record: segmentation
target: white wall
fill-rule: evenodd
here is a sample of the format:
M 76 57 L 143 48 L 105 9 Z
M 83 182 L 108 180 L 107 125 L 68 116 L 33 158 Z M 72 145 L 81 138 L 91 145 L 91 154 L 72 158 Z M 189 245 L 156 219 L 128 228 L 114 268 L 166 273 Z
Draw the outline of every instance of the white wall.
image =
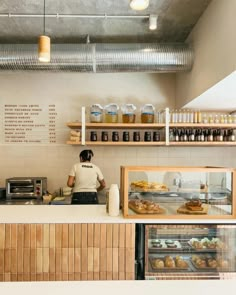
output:
M 235 13 L 236 9 L 236 0 L 228 0 L 224 1 L 220 0 L 213 0 L 194 28 L 187 40 L 188 43 L 192 44 L 194 51 L 194 65 L 192 71 L 188 73 L 183 73 L 177 74 L 177 78 L 176 82 L 177 86 L 176 91 L 176 95 L 177 107 L 181 107 L 201 94 L 227 76 L 236 70 L 236 35 L 235 31 L 236 23 Z
M 109 102 L 115 101 L 120 104 L 124 102 L 130 102 L 140 105 L 147 103 L 153 103 L 157 108 L 169 106 L 173 108 L 175 96 L 175 75 L 137 74 L 96 74 L 80 74 L 18 73 L 0 73 L 0 104 L 4 101 L 10 103 L 14 101 L 28 101 L 36 102 L 42 100 L 53 102 L 63 111 L 60 119 L 64 125 L 68 121 L 75 120 L 80 113 L 80 106 L 89 105 L 95 102 L 99 102 L 103 105 Z M 216 147 L 212 148 L 202 147 L 116 147 L 92 147 L 95 154 L 94 162 L 100 166 L 104 174 L 108 186 L 112 183 L 119 183 L 120 165 L 175 165 L 192 166 L 203 165 L 236 166 L 236 149 L 231 147 Z M 79 160 L 78 155 L 83 148 L 79 146 L 69 146 L 65 144 L 53 145 L 25 145 L 17 144 L 7 145 L 1 144 L 0 149 L 0 186 L 4 186 L 6 177 L 21 176 L 48 176 L 49 191 L 53 191 L 66 184 L 68 172 L 73 164 Z M 65 127 L 69 137 L 69 128 Z

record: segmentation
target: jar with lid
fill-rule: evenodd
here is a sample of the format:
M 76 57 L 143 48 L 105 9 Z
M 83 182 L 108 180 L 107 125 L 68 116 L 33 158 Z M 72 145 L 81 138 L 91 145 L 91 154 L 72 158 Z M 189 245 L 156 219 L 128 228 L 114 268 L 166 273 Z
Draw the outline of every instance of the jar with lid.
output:
M 93 123 L 101 123 L 103 118 L 102 119 L 103 115 L 103 107 L 99 104 L 93 104 L 90 108 L 90 122 Z
M 91 131 L 90 136 L 90 141 L 97 141 L 97 132 L 95 131 Z
M 133 134 L 133 141 L 138 142 L 140 141 L 140 132 L 139 131 L 135 131 Z
M 106 131 L 102 131 L 102 135 L 101 140 L 104 141 L 108 141 L 108 132 Z
M 112 134 L 112 141 L 116 142 L 119 141 L 119 133 L 117 131 L 113 131 Z
M 147 130 L 144 134 L 144 141 L 151 141 L 151 132 L 147 132 Z
M 153 105 L 151 104 L 145 104 L 141 109 L 141 123 L 154 123 L 154 113 L 155 109 Z
M 111 104 L 109 104 L 104 107 L 105 113 L 105 122 L 108 123 L 117 123 L 118 121 L 118 114 L 119 106 L 117 104 L 113 103 Z
M 154 132 L 153 133 L 153 141 L 160 141 L 160 133 L 156 131 Z M 170 138 L 172 138 L 173 134 L 172 137 L 170 134 Z M 171 139 L 170 140 L 171 142 Z
M 129 140 L 129 132 L 125 131 L 123 133 L 123 141 L 128 142 Z
M 135 119 L 136 115 L 135 114 L 136 106 L 135 106 L 132 104 L 126 104 L 122 106 L 121 105 L 122 115 L 122 122 L 125 123 L 135 123 Z

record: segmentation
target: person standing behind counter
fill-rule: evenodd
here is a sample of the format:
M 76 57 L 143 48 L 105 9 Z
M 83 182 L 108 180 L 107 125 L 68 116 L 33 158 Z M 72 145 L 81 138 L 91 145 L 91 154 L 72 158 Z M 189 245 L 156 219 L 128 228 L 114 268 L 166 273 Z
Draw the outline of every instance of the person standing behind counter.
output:
M 102 173 L 100 169 L 95 164 L 91 163 L 91 159 L 94 155 L 92 150 L 83 150 L 80 154 L 80 163 L 76 163 L 72 168 L 69 175 L 67 183 L 69 187 L 73 188 L 73 192 L 71 204 L 98 204 L 97 192 L 103 190 L 105 187 L 105 181 Z M 98 181 L 101 186 L 97 187 L 97 181 Z

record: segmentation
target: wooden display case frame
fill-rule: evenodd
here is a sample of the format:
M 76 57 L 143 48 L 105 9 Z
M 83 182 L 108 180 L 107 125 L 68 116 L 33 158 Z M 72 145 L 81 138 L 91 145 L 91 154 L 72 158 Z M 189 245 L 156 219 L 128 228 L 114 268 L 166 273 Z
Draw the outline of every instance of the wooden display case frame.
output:
M 120 171 L 121 180 L 120 187 L 121 205 L 123 213 L 124 218 L 137 219 L 187 219 L 201 219 L 235 219 L 236 217 L 236 169 L 232 168 L 216 167 L 208 167 L 210 166 L 202 167 L 184 167 L 174 166 L 170 167 L 166 166 L 121 166 Z M 196 214 L 178 214 L 178 213 L 170 215 L 164 214 L 129 214 L 129 189 L 128 176 L 129 172 L 146 172 L 144 171 L 156 172 L 160 171 L 171 172 L 232 172 L 232 209 L 231 214 L 224 215 L 216 214 L 209 215 L 207 214 L 198 215 Z

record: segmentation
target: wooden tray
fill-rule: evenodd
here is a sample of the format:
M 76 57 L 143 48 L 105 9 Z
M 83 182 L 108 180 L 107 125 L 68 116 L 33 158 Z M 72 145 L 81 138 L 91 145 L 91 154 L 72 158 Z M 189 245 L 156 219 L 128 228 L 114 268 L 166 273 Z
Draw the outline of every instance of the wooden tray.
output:
M 197 265 L 196 264 L 191 258 L 191 261 L 194 267 L 199 270 L 215 270 L 213 271 L 217 270 L 218 267 L 212 268 L 214 267 L 205 266 L 207 267 L 200 267 Z
M 169 271 L 173 272 L 171 271 L 187 270 L 189 269 L 189 264 L 185 267 L 173 267 L 175 268 L 167 267 L 159 268 L 154 265 L 154 260 L 159 259 L 163 260 L 164 261 L 163 257 L 159 257 L 155 258 L 151 258 L 149 259 L 151 266 L 154 271 Z M 186 263 L 186 260 L 185 261 Z
M 138 187 L 132 186 L 131 187 L 131 191 L 134 192 L 151 192 L 156 193 L 154 192 L 158 193 L 163 192 L 168 192 L 169 190 L 168 188 L 164 189 L 151 189 L 145 188 L 147 189 Z
M 192 211 L 186 208 L 185 205 L 183 205 L 177 209 L 177 213 L 181 214 L 185 214 L 198 215 L 206 214 L 208 213 L 208 209 L 209 205 L 207 204 L 202 204 L 203 210 L 201 211 Z
M 132 203 L 129 203 L 129 208 L 133 210 L 135 213 L 142 214 L 165 214 L 166 210 L 163 208 L 159 207 L 159 210 L 153 210 L 139 209 L 135 207 Z

